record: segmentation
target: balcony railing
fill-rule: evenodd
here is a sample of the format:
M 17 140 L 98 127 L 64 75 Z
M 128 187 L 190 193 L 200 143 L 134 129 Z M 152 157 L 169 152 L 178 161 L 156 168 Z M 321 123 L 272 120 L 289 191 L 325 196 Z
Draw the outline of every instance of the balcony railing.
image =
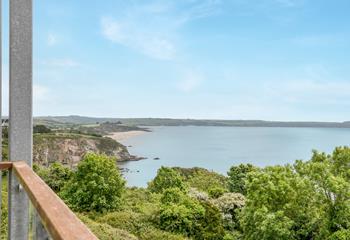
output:
M 32 16 L 33 0 L 9 0 L 9 34 L 10 36 L 9 43 L 9 130 L 8 155 L 10 162 L 2 162 L 0 153 L 0 172 L 8 170 L 8 240 L 28 240 L 31 235 L 38 240 L 50 239 L 65 240 L 83 240 L 98 239 L 91 232 L 74 214 L 64 203 L 31 169 L 32 163 L 33 136 L 32 132 L 33 128 L 32 113 L 33 86 L 32 75 L 32 30 L 33 26 L 32 21 Z M 29 199 L 34 207 L 33 231 L 33 235 L 29 233 L 30 229 L 30 216 Z M 1 118 L 1 113 L 2 99 L 1 94 L 2 48 L 2 44 L 0 44 L 0 120 Z M 0 20 L 0 43 L 2 31 L 1 15 Z M 2 14 L 2 1 L 0 0 L 0 14 Z M 1 144 L 1 126 L 0 129 L 0 150 L 2 149 Z M 0 186 L 2 186 L 1 182 L 2 178 L 0 176 Z M 24 161 L 16 161 L 20 159 Z
M 98 239 L 76 216 L 56 194 L 51 189 L 25 162 L 21 161 L 16 162 L 0 162 L 0 171 L 9 171 L 9 175 L 15 174 L 20 184 L 16 187 L 18 192 L 24 191 L 29 198 L 36 212 L 39 216 L 44 229 L 40 230 L 38 226 L 33 228 L 35 239 L 51 239 L 49 238 L 60 240 L 93 240 Z M 11 182 L 9 181 L 9 189 L 12 189 Z M 11 218 L 10 211 L 9 213 L 9 219 Z M 27 235 L 24 239 L 28 239 Z

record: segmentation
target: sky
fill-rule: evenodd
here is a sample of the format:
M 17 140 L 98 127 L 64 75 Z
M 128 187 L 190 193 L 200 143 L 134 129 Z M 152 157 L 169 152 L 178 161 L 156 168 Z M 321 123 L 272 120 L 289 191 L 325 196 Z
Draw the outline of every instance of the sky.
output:
M 78 115 L 102 117 L 154 117 L 216 119 L 253 119 L 295 121 L 350 121 L 350 14 L 350 1 L 345 0 L 143 0 L 34 0 L 33 65 L 34 97 L 34 115 Z M 3 68 L 3 113 L 8 112 L 8 15 L 6 1 L 3 9 L 4 47 Z

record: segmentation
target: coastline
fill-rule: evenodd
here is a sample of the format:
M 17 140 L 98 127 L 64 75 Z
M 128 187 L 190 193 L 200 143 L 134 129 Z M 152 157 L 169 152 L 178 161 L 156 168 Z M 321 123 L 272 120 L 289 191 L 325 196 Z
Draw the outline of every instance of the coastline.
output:
M 109 137 L 119 142 L 122 142 L 130 138 L 142 135 L 146 133 L 147 133 L 147 131 L 133 130 L 134 131 L 118 132 L 113 132 L 107 135 Z

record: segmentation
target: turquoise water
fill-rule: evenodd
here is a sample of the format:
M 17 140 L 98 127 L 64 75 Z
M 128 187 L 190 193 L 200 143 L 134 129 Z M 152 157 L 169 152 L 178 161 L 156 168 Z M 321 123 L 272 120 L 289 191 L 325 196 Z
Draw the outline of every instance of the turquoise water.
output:
M 216 171 L 225 174 L 232 165 L 243 163 L 251 163 L 258 166 L 263 166 L 290 163 L 297 159 L 309 160 L 312 149 L 314 149 L 330 152 L 337 146 L 345 145 L 350 146 L 350 129 L 316 128 L 275 128 L 253 127 L 248 128 L 240 127 L 201 127 L 189 126 L 187 127 L 157 127 L 151 128 L 152 132 L 148 133 L 122 141 L 126 146 L 132 145 L 129 148 L 130 153 L 139 156 L 147 157 L 149 159 L 140 161 L 123 163 L 121 166 L 130 170 L 124 174 L 129 186 L 135 186 L 144 187 L 156 174 L 158 168 L 162 166 L 201 167 Z M 154 158 L 159 158 L 159 160 L 154 160 Z

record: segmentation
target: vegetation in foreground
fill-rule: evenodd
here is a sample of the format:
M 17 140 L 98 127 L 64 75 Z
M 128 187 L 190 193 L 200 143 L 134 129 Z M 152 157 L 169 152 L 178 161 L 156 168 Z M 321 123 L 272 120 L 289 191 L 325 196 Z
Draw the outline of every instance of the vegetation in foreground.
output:
M 67 203 L 100 239 L 143 239 L 148 240 L 167 239 L 171 240 L 190 239 L 226 240 L 241 239 L 251 240 L 260 239 L 322 239 L 337 240 L 350 239 L 350 147 L 338 147 L 329 155 L 314 151 L 311 159 L 305 162 L 297 161 L 292 165 L 258 168 L 251 165 L 240 165 L 231 167 L 228 173 L 228 177 L 199 168 L 187 169 L 162 167 L 153 181 L 149 183 L 148 188 L 126 188 L 125 183 L 115 165 L 115 160 L 103 155 L 87 154 L 76 170 L 73 171 L 59 164 L 53 164 L 47 168 L 36 166 L 35 170 Z M 2 225 L 2 232 L 7 229 Z

